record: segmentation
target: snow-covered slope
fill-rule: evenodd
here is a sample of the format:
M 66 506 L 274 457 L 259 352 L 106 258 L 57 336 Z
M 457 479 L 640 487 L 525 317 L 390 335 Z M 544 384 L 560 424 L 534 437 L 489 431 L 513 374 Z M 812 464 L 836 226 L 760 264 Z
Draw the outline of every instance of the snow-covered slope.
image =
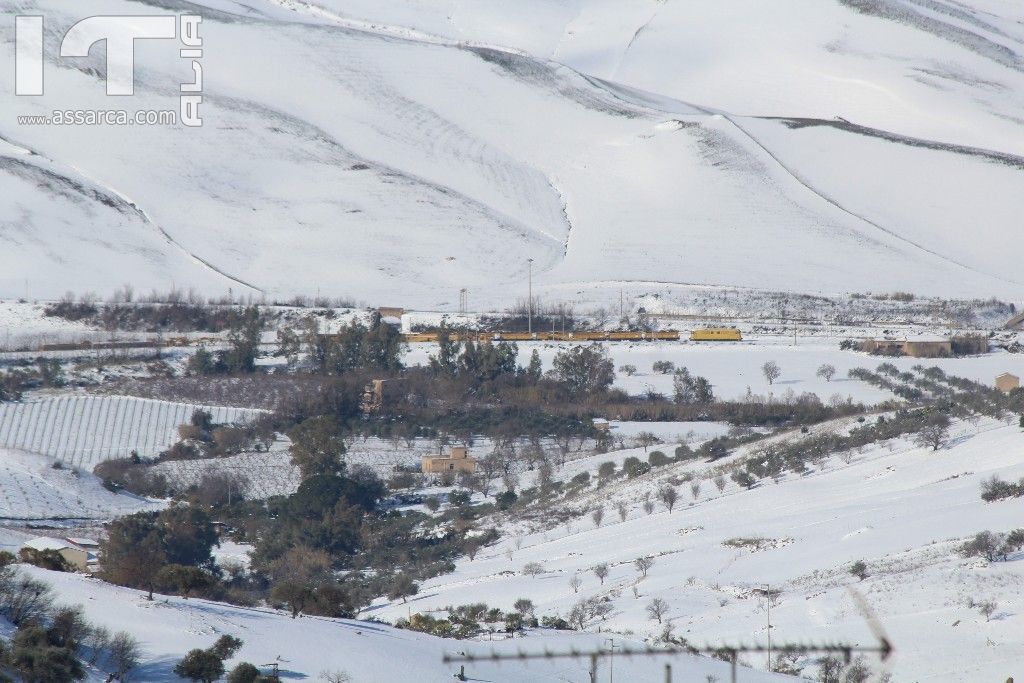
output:
M 435 683 L 450 681 L 459 667 L 441 662 L 445 653 L 472 652 L 483 654 L 494 650 L 507 652 L 580 649 L 595 650 L 604 646 L 599 635 L 531 632 L 527 637 L 487 643 L 447 640 L 367 622 L 306 617 L 291 619 L 283 612 L 235 607 L 201 600 L 159 596 L 150 603 L 141 592 L 112 586 L 87 577 L 26 568 L 40 578 L 53 584 L 63 604 L 81 604 L 89 620 L 115 631 L 126 630 L 139 639 L 144 656 L 132 680 L 147 681 L 173 680 L 172 667 L 191 648 L 207 648 L 223 633 L 241 638 L 245 643 L 228 666 L 244 660 L 261 666 L 278 661 L 281 678 L 322 681 L 321 672 L 346 671 L 355 683 L 400 683 L 411 680 Z M 588 680 L 588 660 L 573 659 L 531 663 L 509 662 L 466 665 L 467 680 L 518 683 L 582 683 Z M 682 655 L 671 660 L 677 680 L 703 680 L 709 675 L 723 681 L 728 674 L 725 663 Z M 628 680 L 662 680 L 665 659 L 619 659 L 615 663 L 615 675 Z M 754 683 L 793 680 L 786 677 L 752 673 L 742 680 Z M 103 670 L 92 670 L 89 681 L 105 681 Z
M 340 0 L 207 0 L 203 3 L 105 0 L 90 3 L 87 14 L 136 14 L 197 11 L 204 16 L 205 126 L 19 126 L 16 116 L 69 108 L 177 109 L 177 85 L 192 75 L 168 41 L 139 41 L 135 96 L 113 102 L 102 93 L 103 56 L 49 63 L 44 98 L 13 97 L 13 71 L 0 72 L 0 92 L 10 116 L 0 123 L 0 243 L 0 295 L 57 296 L 66 289 L 110 291 L 127 280 L 140 289 L 195 286 L 211 294 L 321 292 L 413 305 L 446 306 L 464 286 L 478 305 L 506 302 L 521 294 L 530 257 L 537 287 L 591 286 L 609 281 L 734 285 L 792 291 L 913 290 L 944 295 L 1016 295 L 1019 279 L 1010 255 L 1022 246 L 1015 221 L 1023 177 L 1021 13 L 1015 5 L 978 0 L 966 8 L 937 0 L 817 0 L 792 3 L 785 11 L 756 2 L 439 2 Z M 51 43 L 79 16 L 67 3 L 40 0 L 0 6 L 6 15 L 29 11 L 45 15 Z M 13 51 L 13 21 L 4 20 L 0 44 Z
M 115 494 L 104 488 L 100 480 L 90 473 L 76 469 L 53 467 L 54 460 L 39 455 L 0 448 L 0 518 L 11 520 L 37 520 L 84 519 L 104 521 L 117 516 L 163 506 L 127 493 Z M 7 543 L 0 538 L 0 544 Z
M 870 646 L 875 641 L 847 589 L 852 586 L 864 596 L 897 649 L 890 666 L 896 680 L 933 681 L 1001 680 L 1020 674 L 1024 653 L 1018 634 L 1024 626 L 1024 587 L 1021 582 L 1024 553 L 1013 553 L 1007 562 L 992 563 L 958 556 L 960 540 L 983 530 L 1004 532 L 1022 526 L 1019 499 L 985 503 L 980 498 L 980 481 L 994 474 L 1013 482 L 1024 476 L 1024 439 L 1018 427 L 989 421 L 977 425 L 957 424 L 950 447 L 933 453 L 901 440 L 832 459 L 806 476 L 790 476 L 746 490 L 729 481 L 721 494 L 711 480 L 707 463 L 680 465 L 590 491 L 573 507 L 604 506 L 604 521 L 596 528 L 589 514 L 551 525 L 560 511 L 546 510 L 544 520 L 505 526 L 506 538 L 471 560 L 463 559 L 454 573 L 424 583 L 412 604 L 420 611 L 479 601 L 508 607 L 518 597 L 532 598 L 540 614 L 566 613 L 577 600 L 594 596 L 611 599 L 614 609 L 601 629 L 657 637 L 664 628 L 649 617 L 645 609 L 654 597 L 668 601 L 673 634 L 698 643 L 765 641 L 765 583 L 781 593 L 771 612 L 773 642 L 844 640 Z M 695 475 L 701 487 L 694 500 L 688 483 L 679 484 L 680 501 L 670 514 L 660 502 L 650 516 L 640 507 L 644 496 L 672 477 L 688 471 Z M 999 610 L 987 621 L 969 601 L 995 600 Z M 850 565 L 858 559 L 867 562 L 869 575 L 862 583 L 849 574 Z M 639 556 L 653 556 L 654 564 L 644 579 L 632 564 Z M 528 562 L 542 562 L 546 572 L 532 579 L 521 571 Z M 611 572 L 602 585 L 591 571 L 596 564 L 607 563 Z M 380 612 L 393 619 L 405 613 L 405 606 L 387 605 Z M 593 457 L 591 475 L 602 461 L 622 458 L 619 453 Z M 583 580 L 578 595 L 568 583 L 575 573 Z M 625 504 L 627 520 L 620 521 L 616 506 Z

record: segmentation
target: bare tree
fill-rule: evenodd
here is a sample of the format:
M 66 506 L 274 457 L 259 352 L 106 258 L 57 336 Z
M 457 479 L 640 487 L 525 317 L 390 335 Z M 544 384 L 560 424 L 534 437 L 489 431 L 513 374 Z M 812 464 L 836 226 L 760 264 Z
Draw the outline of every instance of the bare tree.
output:
M 727 482 L 724 476 L 718 473 L 712 480 L 717 489 L 720 494 L 723 492 Z
M 533 578 L 545 572 L 545 570 L 542 564 L 538 562 L 531 562 L 524 565 L 522 570 L 523 574 L 530 576 Z
M 658 489 L 658 496 L 670 513 L 671 513 L 678 498 L 678 493 L 675 487 L 669 485 L 665 485 Z
M 987 623 L 991 618 L 998 608 L 998 604 L 993 600 L 987 600 L 977 604 L 978 609 L 980 614 L 985 617 Z
M 947 415 L 939 413 L 929 417 L 925 424 L 915 437 L 915 442 L 920 446 L 925 447 L 929 447 L 935 452 L 945 444 L 949 436 L 949 432 L 951 421 Z
M 619 502 L 617 505 L 617 509 L 620 520 L 624 522 L 628 515 L 628 509 L 627 505 L 623 502 Z
M 513 609 L 525 618 L 534 614 L 534 605 L 531 600 L 524 598 L 518 598 L 513 604 Z
M 645 454 L 651 445 L 661 443 L 661 439 L 651 432 L 649 431 L 641 431 L 635 438 L 636 444 L 644 448 Z
M 827 363 L 822 365 L 817 369 L 816 376 L 824 378 L 828 382 L 830 382 L 832 378 L 836 373 L 836 368 L 832 365 Z
M 669 604 L 663 599 L 659 598 L 655 598 L 646 605 L 646 610 L 651 619 L 656 619 L 659 624 L 661 624 L 663 617 L 669 612 Z
M 761 369 L 764 376 L 771 386 L 781 375 L 781 369 L 775 361 L 767 361 L 762 365 Z
M 574 573 L 571 577 L 569 583 L 570 587 L 572 588 L 574 593 L 578 593 L 578 591 L 582 584 L 582 580 L 578 574 Z
M 477 468 L 478 478 L 480 479 L 482 495 L 487 496 L 492 483 L 498 476 L 502 469 L 502 464 L 503 456 L 497 452 L 492 452 L 477 461 Z
M 643 578 L 646 578 L 648 572 L 654 564 L 654 560 L 653 557 L 645 556 L 637 558 L 634 562 L 634 565 L 639 572 L 641 572 Z
M 701 489 L 701 484 L 699 480 L 693 480 L 690 485 L 690 489 L 693 499 L 695 500 L 699 497 Z
M 603 520 L 604 513 L 603 507 L 598 507 L 593 511 L 591 516 L 594 523 L 595 527 L 600 527 Z
M 599 578 L 600 583 L 602 586 L 604 581 L 609 574 L 609 568 L 607 563 L 600 563 L 593 568 L 593 572 L 597 578 Z
M 653 513 L 655 508 L 654 501 L 648 499 L 643 502 L 642 506 L 645 513 L 649 515 Z
M 105 626 L 95 625 L 90 628 L 83 641 L 90 654 L 88 660 L 89 664 L 95 665 L 101 654 L 108 650 L 111 639 L 110 632 Z
M 141 649 L 137 640 L 126 632 L 122 631 L 114 634 L 111 639 L 108 648 L 108 659 L 115 679 L 121 681 L 126 680 L 129 673 L 138 665 L 141 655 Z

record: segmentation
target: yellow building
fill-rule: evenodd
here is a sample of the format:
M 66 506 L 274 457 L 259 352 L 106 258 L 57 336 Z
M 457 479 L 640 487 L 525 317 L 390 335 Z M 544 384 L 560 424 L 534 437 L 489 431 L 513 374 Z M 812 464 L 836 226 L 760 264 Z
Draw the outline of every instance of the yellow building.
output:
M 476 461 L 468 455 L 468 450 L 465 446 L 451 447 L 448 456 L 422 456 L 421 461 L 421 472 L 437 474 L 447 472 L 457 472 L 474 473 L 476 469 Z
M 995 388 L 1000 391 L 1007 392 L 1020 387 L 1020 381 L 1019 377 L 1010 373 L 1002 373 L 995 378 Z

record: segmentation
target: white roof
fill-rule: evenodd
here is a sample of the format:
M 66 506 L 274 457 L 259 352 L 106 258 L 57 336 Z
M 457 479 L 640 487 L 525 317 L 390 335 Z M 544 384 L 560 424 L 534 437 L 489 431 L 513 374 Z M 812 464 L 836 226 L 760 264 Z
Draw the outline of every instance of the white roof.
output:
M 39 551 L 48 550 L 54 550 L 58 551 L 64 549 L 78 549 L 70 542 L 60 539 L 49 537 L 37 537 L 26 542 L 22 545 Z

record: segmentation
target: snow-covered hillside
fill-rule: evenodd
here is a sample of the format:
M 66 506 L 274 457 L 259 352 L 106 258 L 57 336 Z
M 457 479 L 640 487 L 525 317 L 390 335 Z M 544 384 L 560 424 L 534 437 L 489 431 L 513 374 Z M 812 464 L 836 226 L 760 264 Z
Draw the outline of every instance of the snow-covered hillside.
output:
M 559 525 L 559 510 L 547 510 L 540 520 L 504 525 L 505 539 L 460 562 L 455 573 L 425 582 L 411 603 L 418 612 L 478 601 L 507 608 L 519 596 L 533 599 L 539 614 L 566 613 L 578 600 L 595 596 L 610 599 L 614 608 L 601 628 L 655 638 L 663 629 L 645 610 L 655 597 L 666 601 L 673 635 L 698 643 L 766 640 L 765 583 L 781 593 L 771 609 L 773 642 L 846 640 L 868 646 L 875 642 L 847 587 L 862 593 L 897 649 L 890 668 L 896 680 L 931 681 L 1005 680 L 1008 675 L 1020 675 L 1024 652 L 1018 635 L 1024 626 L 1024 591 L 1020 579 L 1024 553 L 1011 554 L 1005 563 L 962 558 L 957 551 L 963 539 L 983 530 L 1004 532 L 1022 526 L 1019 499 L 985 503 L 980 498 L 980 481 L 994 474 L 1014 482 L 1024 475 L 1024 439 L 1018 427 L 984 420 L 977 425 L 957 424 L 949 448 L 933 452 L 900 440 L 831 459 L 805 476 L 788 475 L 746 491 L 727 479 L 721 493 L 709 478 L 714 466 L 701 462 L 661 469 L 635 479 L 616 481 L 573 501 L 574 509 L 604 507 L 605 517 L 597 528 L 589 515 L 576 515 Z M 679 485 L 680 501 L 671 513 L 659 502 L 651 515 L 642 510 L 642 501 L 668 479 L 690 472 L 701 486 L 694 498 L 687 483 Z M 998 609 L 988 620 L 971 605 L 995 599 Z M 644 579 L 633 563 L 640 556 L 652 556 L 655 562 Z M 848 570 L 857 559 L 866 562 L 869 576 L 860 582 Z M 405 605 L 382 605 L 378 613 L 394 619 L 406 613 Z M 530 562 L 541 562 L 545 572 L 532 578 L 521 571 Z M 608 563 L 609 577 L 601 583 L 591 571 L 600 563 Z M 583 579 L 578 594 L 569 585 L 573 574 Z M 593 456 L 591 475 L 600 463 L 613 457 Z M 624 504 L 628 517 L 620 522 L 617 505 Z M 764 658 L 749 661 L 764 667 Z
M 209 294 L 328 292 L 411 305 L 450 307 L 463 286 L 479 305 L 506 303 L 523 294 L 529 257 L 538 291 L 586 290 L 613 282 L 725 285 L 812 292 L 911 290 L 946 295 L 1017 295 L 1019 275 L 1012 257 L 1024 244 L 1016 221 L 1024 148 L 1019 112 L 1024 84 L 1020 7 L 1012 3 L 891 0 L 800 0 L 780 9 L 757 2 L 531 1 L 521 3 L 318 0 L 98 1 L 83 9 L 53 0 L 4 4 L 0 44 L 13 52 L 13 13 L 45 15 L 48 48 L 84 14 L 200 13 L 205 44 L 203 128 L 19 125 L 16 116 L 115 106 L 103 91 L 101 52 L 85 60 L 48 56 L 45 97 L 13 97 L 13 69 L 0 73 L 0 92 L 10 115 L 0 125 L 0 265 L 0 295 L 57 296 L 67 289 L 109 291 L 129 280 L 139 289 L 195 286 Z M 177 109 L 177 85 L 192 75 L 169 41 L 138 41 L 135 97 L 115 102 L 131 109 Z
M 259 665 L 278 662 L 282 679 L 326 680 L 320 673 L 344 671 L 357 683 L 396 683 L 412 680 L 434 683 L 449 682 L 459 666 L 442 663 L 444 653 L 540 652 L 544 650 L 595 649 L 603 648 L 601 635 L 531 632 L 524 638 L 486 642 L 447 640 L 368 622 L 310 617 L 292 619 L 285 613 L 262 609 L 248 609 L 200 600 L 161 596 L 149 603 L 142 592 L 116 587 L 87 577 L 26 568 L 39 578 L 53 584 L 63 603 L 82 605 L 89 621 L 113 630 L 126 630 L 139 639 L 144 656 L 132 680 L 147 681 L 178 680 L 171 672 L 175 664 L 190 648 L 208 648 L 222 633 L 241 638 L 245 643 L 228 666 L 244 660 Z M 511 662 L 471 664 L 466 669 L 468 680 L 516 683 L 583 683 L 588 680 L 588 660 L 570 659 L 528 663 Z M 708 659 L 681 655 L 671 659 L 676 680 L 705 680 L 708 675 L 725 680 L 728 665 Z M 615 662 L 615 675 L 624 680 L 662 680 L 665 658 L 618 658 Z M 754 683 L 793 680 L 787 677 L 752 673 L 742 679 Z M 92 670 L 89 681 L 103 681 L 106 675 L 100 670 Z M 608 671 L 601 662 L 602 675 Z

